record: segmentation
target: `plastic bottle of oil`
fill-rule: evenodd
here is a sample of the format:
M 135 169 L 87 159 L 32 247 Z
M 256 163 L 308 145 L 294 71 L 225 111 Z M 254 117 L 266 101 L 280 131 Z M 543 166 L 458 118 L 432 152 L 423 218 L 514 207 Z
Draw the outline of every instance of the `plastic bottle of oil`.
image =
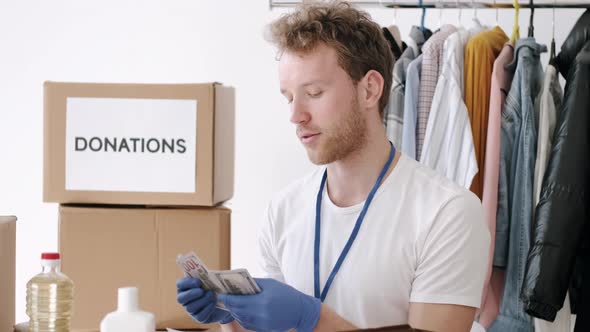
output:
M 60 272 L 60 257 L 59 253 L 43 253 L 41 257 L 42 272 L 32 278 L 27 284 L 27 305 L 26 312 L 30 319 L 29 324 L 29 332 L 70 332 L 70 318 L 72 314 L 73 304 L 73 282 L 67 276 Z

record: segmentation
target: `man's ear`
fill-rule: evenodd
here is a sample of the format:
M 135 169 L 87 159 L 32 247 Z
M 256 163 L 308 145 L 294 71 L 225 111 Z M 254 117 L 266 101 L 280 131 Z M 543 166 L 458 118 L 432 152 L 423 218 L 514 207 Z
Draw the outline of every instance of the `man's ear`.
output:
M 381 97 L 383 92 L 384 82 L 384 78 L 378 71 L 374 70 L 369 70 L 361 80 L 359 83 L 359 86 L 362 90 L 360 95 L 362 99 L 361 100 L 361 104 L 365 109 L 374 108 L 374 107 L 379 108 L 379 101 Z

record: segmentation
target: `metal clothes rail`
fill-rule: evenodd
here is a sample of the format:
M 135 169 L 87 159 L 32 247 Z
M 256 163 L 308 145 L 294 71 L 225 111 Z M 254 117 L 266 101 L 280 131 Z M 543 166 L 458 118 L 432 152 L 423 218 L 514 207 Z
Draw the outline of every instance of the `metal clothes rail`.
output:
M 370 0 L 349 0 L 350 3 L 357 6 L 391 8 L 440 8 L 446 9 L 457 8 L 506 8 L 513 9 L 513 0 L 444 0 L 423 0 L 421 6 L 418 0 L 384 0 L 380 1 Z M 532 1 L 528 0 L 519 0 L 520 8 L 590 8 L 590 0 L 536 0 Z M 305 0 L 269 0 L 269 8 L 288 7 L 293 7 L 303 2 Z

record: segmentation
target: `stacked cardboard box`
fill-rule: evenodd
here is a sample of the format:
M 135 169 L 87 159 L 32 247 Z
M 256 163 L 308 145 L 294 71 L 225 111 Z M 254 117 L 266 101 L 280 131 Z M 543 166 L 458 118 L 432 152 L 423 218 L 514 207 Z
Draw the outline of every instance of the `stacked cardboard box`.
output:
M 10 216 L 0 216 L 0 331 L 11 331 L 13 327 L 15 318 L 15 259 L 16 227 L 16 217 Z
M 75 281 L 73 330 L 98 329 L 100 321 L 107 313 L 116 310 L 117 287 L 138 286 L 140 293 L 140 307 L 156 315 L 157 328 L 208 328 L 194 322 L 177 302 L 175 281 L 184 275 L 175 264 L 176 255 L 195 250 L 211 269 L 230 269 L 230 210 L 219 205 L 233 196 L 234 156 L 234 89 L 216 83 L 204 84 L 102 84 L 45 82 L 45 122 L 44 133 L 44 202 L 59 202 L 59 249 L 62 255 L 62 271 Z

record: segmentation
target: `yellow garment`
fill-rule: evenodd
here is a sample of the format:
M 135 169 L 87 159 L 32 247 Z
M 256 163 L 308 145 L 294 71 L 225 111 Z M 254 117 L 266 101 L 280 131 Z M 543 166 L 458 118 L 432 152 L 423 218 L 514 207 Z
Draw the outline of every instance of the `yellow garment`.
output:
M 514 24 L 512 35 L 510 41 L 511 45 L 515 45 L 517 40 L 520 39 L 519 26 L 519 16 L 520 6 L 518 0 L 514 0 L 514 1 L 513 5 L 515 9 L 515 13 Z
M 514 45 L 515 45 L 517 40 L 520 39 L 519 26 L 517 25 L 515 25 L 513 29 L 512 35 L 510 41 L 511 44 Z
M 465 103 L 467 107 L 474 139 L 475 151 L 479 171 L 474 178 L 470 189 L 481 199 L 482 197 L 486 145 L 491 85 L 491 80 L 494 62 L 502 49 L 504 44 L 508 41 L 508 37 L 501 28 L 496 27 L 493 29 L 479 33 L 470 40 L 466 46 L 465 50 L 464 71 L 465 93 Z

